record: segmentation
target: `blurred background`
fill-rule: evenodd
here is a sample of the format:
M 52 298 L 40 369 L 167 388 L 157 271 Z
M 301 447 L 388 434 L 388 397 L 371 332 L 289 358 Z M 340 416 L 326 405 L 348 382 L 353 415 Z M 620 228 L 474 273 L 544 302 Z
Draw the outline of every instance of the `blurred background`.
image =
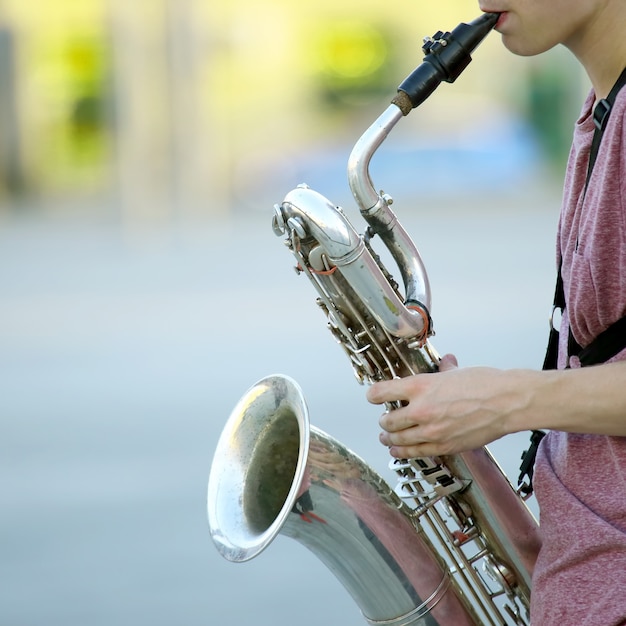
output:
M 205 519 L 205 490 L 211 459 L 227 414 L 248 386 L 269 373 L 284 372 L 299 380 L 309 400 L 312 422 L 350 446 L 391 482 L 385 452 L 377 443 L 378 408 L 369 406 L 315 307 L 311 287 L 293 274 L 291 258 L 270 230 L 272 205 L 303 181 L 344 207 L 358 229 L 363 229 L 345 180 L 346 161 L 357 138 L 385 110 L 398 85 L 422 59 L 422 37 L 478 17 L 478 7 L 465 1 L 382 3 L 267 0 L 135 0 L 0 0 L 0 536 L 0 626 L 166 625 L 363 623 L 357 608 L 329 572 L 300 546 L 283 538 L 248 566 L 225 563 L 212 546 Z M 400 124 L 372 161 L 373 182 L 394 196 L 396 212 L 417 243 L 431 276 L 437 350 L 456 353 L 462 365 L 541 366 L 554 278 L 554 241 L 562 173 L 572 127 L 589 84 L 563 49 L 530 60 L 511 56 L 493 33 L 474 54 L 474 62 L 454 85 L 445 85 Z M 527 436 L 521 433 L 489 446 L 513 480 Z

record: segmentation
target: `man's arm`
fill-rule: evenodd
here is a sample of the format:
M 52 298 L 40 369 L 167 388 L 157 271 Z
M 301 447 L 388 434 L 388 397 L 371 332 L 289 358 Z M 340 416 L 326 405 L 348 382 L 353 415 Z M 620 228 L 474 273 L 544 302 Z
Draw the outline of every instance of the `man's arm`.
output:
M 434 374 L 422 374 L 401 379 L 376 383 L 367 391 L 367 399 L 375 405 L 400 400 L 406 405 L 381 416 L 381 443 L 389 447 L 393 457 L 404 458 L 452 454 L 484 445 L 507 434 L 531 429 L 551 429 L 571 432 L 626 436 L 626 361 L 578 369 L 542 371 L 526 370 L 501 370 L 483 367 L 457 368 L 454 357 L 447 356 L 442 359 L 441 372 Z

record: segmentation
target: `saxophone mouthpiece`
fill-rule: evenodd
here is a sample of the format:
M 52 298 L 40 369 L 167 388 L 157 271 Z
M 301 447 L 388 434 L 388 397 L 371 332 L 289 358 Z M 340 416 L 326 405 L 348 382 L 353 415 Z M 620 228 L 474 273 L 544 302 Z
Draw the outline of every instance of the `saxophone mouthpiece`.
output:
M 470 55 L 490 32 L 495 27 L 500 15 L 499 13 L 484 13 L 469 24 L 461 23 L 450 34 L 450 38 L 462 49 L 468 62 L 457 69 L 454 56 L 441 62 L 444 63 L 449 63 L 450 67 L 444 68 L 452 73 L 452 79 L 444 78 L 448 82 L 453 82 L 463 70 L 471 60 Z M 462 57 L 461 49 L 458 54 Z
M 405 115 L 427 99 L 439 85 L 443 81 L 451 83 L 455 81 L 470 63 L 472 53 L 495 26 L 499 18 L 500 13 L 485 13 L 468 24 L 461 23 L 451 32 L 444 33 L 440 31 L 429 37 L 425 37 L 423 49 L 425 57 L 421 65 L 416 68 L 402 83 L 398 88 L 398 93 L 392 102 L 398 106 Z

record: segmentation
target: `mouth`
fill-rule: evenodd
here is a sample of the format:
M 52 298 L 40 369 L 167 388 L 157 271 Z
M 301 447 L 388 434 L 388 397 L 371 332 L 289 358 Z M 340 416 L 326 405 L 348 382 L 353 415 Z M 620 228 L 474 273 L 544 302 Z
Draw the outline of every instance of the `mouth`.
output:
M 499 17 L 494 27 L 496 31 L 502 24 L 506 19 L 507 13 L 506 11 L 501 11 L 484 8 L 482 9 L 484 13 L 495 13 L 499 14 Z

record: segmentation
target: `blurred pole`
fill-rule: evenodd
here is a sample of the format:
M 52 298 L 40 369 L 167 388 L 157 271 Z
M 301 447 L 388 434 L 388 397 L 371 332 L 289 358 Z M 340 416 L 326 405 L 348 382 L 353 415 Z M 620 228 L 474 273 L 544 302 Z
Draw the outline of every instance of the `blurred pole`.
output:
M 116 153 L 117 182 L 122 222 L 131 227 L 164 220 L 170 216 L 171 161 L 169 118 L 167 114 L 167 68 L 164 44 L 164 14 L 162 2 L 151 0 L 138 0 L 132 3 L 125 0 L 108 0 L 113 61 L 113 85 L 114 129 Z
M 125 0 L 108 0 L 113 58 L 113 81 L 117 159 L 117 177 L 122 216 L 129 224 L 166 219 L 195 217 L 227 213 L 229 209 L 229 172 L 231 164 L 218 115 L 212 103 L 210 92 L 216 59 L 212 53 L 211 14 L 215 3 L 209 3 L 209 8 L 195 0 L 142 0 L 130 3 Z
M 17 102 L 17 91 L 15 65 L 15 37 L 10 27 L 0 23 L 0 189 L 2 194 L 11 198 L 19 195 L 25 189 L 25 179 L 21 156 L 20 133 L 20 123 Z
M 167 5 L 168 58 L 170 87 L 168 91 L 171 121 L 172 171 L 172 199 L 181 218 L 221 215 L 229 213 L 229 184 L 231 160 L 220 114 L 215 99 L 211 97 L 214 78 L 220 58 L 214 54 L 215 47 L 213 17 L 217 3 L 202 2 L 202 8 L 199 0 L 168 0 Z

